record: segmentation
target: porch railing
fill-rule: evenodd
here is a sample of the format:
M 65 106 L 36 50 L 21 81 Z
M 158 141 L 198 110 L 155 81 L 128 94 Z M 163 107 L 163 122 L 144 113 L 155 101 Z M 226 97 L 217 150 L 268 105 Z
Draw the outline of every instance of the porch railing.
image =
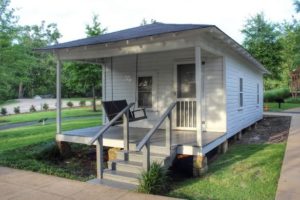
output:
M 196 101 L 197 100 L 188 98 L 189 99 L 179 99 L 177 100 L 176 119 L 176 125 L 177 127 L 190 128 L 196 128 Z
M 131 103 L 126 107 L 119 113 L 108 123 L 90 140 L 88 144 L 91 145 L 95 143 L 96 141 L 96 152 L 97 172 L 97 177 L 101 179 L 103 178 L 104 163 L 103 162 L 103 136 L 106 131 L 120 118 L 123 117 L 123 132 L 124 150 L 128 152 L 129 150 L 129 112 L 130 108 L 135 104 Z M 125 159 L 129 157 L 125 156 Z
M 143 168 L 148 171 L 150 167 L 150 140 L 151 138 L 159 128 L 166 119 L 166 127 L 165 131 L 166 141 L 165 145 L 167 148 L 169 155 L 171 154 L 171 150 L 172 132 L 172 111 L 176 105 L 176 102 L 175 102 L 171 104 L 158 121 L 154 127 L 150 129 L 150 130 L 139 143 L 136 148 L 137 151 L 142 151 L 143 153 Z

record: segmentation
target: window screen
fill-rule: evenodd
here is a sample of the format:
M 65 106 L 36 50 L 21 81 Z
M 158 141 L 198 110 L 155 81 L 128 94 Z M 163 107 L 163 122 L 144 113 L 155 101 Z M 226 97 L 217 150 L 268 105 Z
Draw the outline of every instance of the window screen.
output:
M 239 106 L 242 107 L 243 107 L 243 78 L 240 78 L 239 81 Z
M 152 106 L 152 77 L 150 76 L 146 76 L 142 77 L 138 77 L 138 107 L 145 108 L 151 108 Z

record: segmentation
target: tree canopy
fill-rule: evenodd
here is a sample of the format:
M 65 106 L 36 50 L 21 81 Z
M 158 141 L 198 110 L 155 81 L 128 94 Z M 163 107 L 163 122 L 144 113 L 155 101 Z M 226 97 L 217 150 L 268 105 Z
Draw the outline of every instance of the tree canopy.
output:
M 66 79 L 65 77 L 65 82 L 68 89 L 74 90 L 75 87 L 77 93 L 78 92 L 85 92 L 88 90 L 90 90 L 94 100 L 93 103 L 93 110 L 96 111 L 95 98 L 96 100 L 96 90 L 100 90 L 102 81 L 101 82 L 102 76 L 102 68 L 100 64 L 74 63 L 67 63 L 65 66 L 65 71 L 67 75 Z M 90 25 L 86 25 L 86 31 L 87 37 L 91 37 L 95 36 L 100 35 L 106 32 L 107 28 L 102 28 L 100 21 L 99 23 L 98 15 L 94 15 L 92 19 L 92 24 Z
M 266 82 L 267 82 L 266 86 L 267 88 L 271 87 L 270 82 L 275 81 L 281 81 L 281 75 L 282 68 L 281 64 L 282 62 L 282 58 L 279 53 L 283 48 L 280 42 L 280 33 L 278 25 L 268 21 L 265 17 L 263 13 L 260 13 L 255 16 L 248 19 L 242 31 L 245 36 L 244 43 L 243 41 L 243 46 L 257 59 L 272 73 L 266 77 Z

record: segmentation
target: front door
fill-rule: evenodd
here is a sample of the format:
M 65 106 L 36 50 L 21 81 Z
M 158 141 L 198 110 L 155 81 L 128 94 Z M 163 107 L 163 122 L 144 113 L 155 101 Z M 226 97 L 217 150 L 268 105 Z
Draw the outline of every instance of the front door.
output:
M 176 126 L 177 128 L 188 129 L 195 129 L 196 127 L 196 94 L 195 71 L 195 64 L 178 64 L 177 67 L 177 98 L 176 121 Z

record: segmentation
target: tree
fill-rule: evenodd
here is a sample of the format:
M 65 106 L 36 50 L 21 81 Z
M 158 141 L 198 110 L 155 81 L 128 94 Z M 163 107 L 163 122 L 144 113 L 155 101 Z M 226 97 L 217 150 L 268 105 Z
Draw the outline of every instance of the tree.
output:
M 140 24 L 140 26 L 144 26 L 144 25 L 156 23 L 157 21 L 153 19 L 149 20 L 151 21 L 149 23 L 144 17 Z
M 56 43 L 60 35 L 58 30 L 56 24 L 46 24 L 43 20 L 40 25 L 24 26 L 18 25 L 18 18 L 14 13 L 14 9 L 9 8 L 10 0 L 0 0 L 0 67 L 1 78 L 0 81 L 0 99 L 4 100 L 17 97 L 22 98 L 24 95 L 28 97 L 33 96 L 37 93 L 39 94 L 48 93 L 55 90 L 52 86 L 55 80 L 55 71 L 53 61 L 53 56 L 49 54 L 34 52 L 33 49 Z
M 0 0 L 0 72 L 1 76 L 0 81 L 0 102 L 9 98 L 13 95 L 13 90 L 12 83 L 14 83 L 14 79 L 9 64 L 14 61 L 14 53 L 13 49 L 14 43 L 14 39 L 16 38 L 19 28 L 17 24 L 18 18 L 14 13 L 15 10 L 9 8 L 10 0 Z
M 298 0 L 294 0 L 295 9 L 298 14 L 300 11 L 300 1 Z
M 97 36 L 103 34 L 107 31 L 107 28 L 103 28 L 101 27 L 101 23 L 99 21 L 99 16 L 94 14 L 92 18 L 92 24 L 90 25 L 87 24 L 85 28 L 86 28 L 86 35 L 89 37 Z
M 66 83 L 67 88 L 71 88 L 75 89 L 75 92 L 81 93 L 89 89 L 91 89 L 93 98 L 93 111 L 96 111 L 96 90 L 101 88 L 102 69 L 100 65 L 98 64 L 75 63 L 67 63 L 64 67 L 66 72 L 68 73 L 68 74 L 65 80 L 65 85 Z M 92 19 L 92 24 L 90 25 L 86 25 L 86 33 L 88 37 L 92 37 L 95 36 L 100 35 L 106 32 L 107 28 L 102 28 L 99 19 L 98 15 L 94 15 Z
M 278 29 L 278 25 L 272 23 L 266 20 L 263 13 L 261 13 L 247 20 L 246 24 L 241 32 L 245 35 L 244 43 L 243 41 L 243 46 L 272 73 L 266 77 L 265 82 L 265 89 L 271 89 L 276 87 L 280 84 L 282 68 L 281 63 L 282 65 L 282 59 L 281 55 L 282 45 L 279 40 L 281 35 L 280 31 Z

